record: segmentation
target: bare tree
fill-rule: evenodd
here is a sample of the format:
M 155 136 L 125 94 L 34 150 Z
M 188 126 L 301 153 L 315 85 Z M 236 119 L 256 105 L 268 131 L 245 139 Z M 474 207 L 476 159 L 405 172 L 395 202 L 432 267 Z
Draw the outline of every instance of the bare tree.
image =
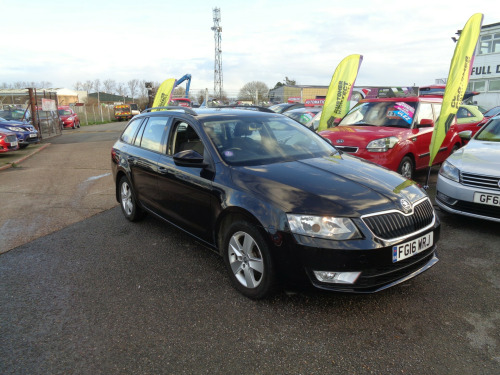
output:
M 269 92 L 269 88 L 265 83 L 258 81 L 253 81 L 244 85 L 240 90 L 238 95 L 238 99 L 243 100 L 250 100 L 254 101 L 256 97 L 258 102 L 265 100 L 267 100 Z
M 126 96 L 127 90 L 125 86 L 122 82 L 121 82 L 117 84 L 116 89 L 117 93 L 124 98 L 124 102 Z
M 147 97 L 148 95 L 148 90 L 146 87 L 146 80 L 140 80 L 138 88 L 140 98 L 141 97 Z
M 40 87 L 43 88 L 50 88 L 52 85 L 52 83 L 47 81 L 41 81 L 40 83 Z
M 97 93 L 98 92 L 100 91 L 100 84 L 101 84 L 99 79 L 95 79 L 93 85 L 93 86 Z
M 73 86 L 76 91 L 79 91 L 83 89 L 83 86 L 81 82 L 79 81 L 77 81 Z
M 114 93 L 115 91 L 116 85 L 116 81 L 115 81 L 111 79 L 108 79 L 103 82 L 104 90 L 107 93 Z
M 93 86 L 93 82 L 89 80 L 85 81 L 82 85 L 83 90 L 84 90 L 88 92 L 91 90 L 92 90 Z
M 185 95 L 186 91 L 184 87 L 176 87 L 173 92 L 172 95 L 174 97 L 185 97 Z
M 127 83 L 132 100 L 133 101 L 136 95 L 139 83 L 139 80 L 137 79 L 133 79 L 127 82 Z

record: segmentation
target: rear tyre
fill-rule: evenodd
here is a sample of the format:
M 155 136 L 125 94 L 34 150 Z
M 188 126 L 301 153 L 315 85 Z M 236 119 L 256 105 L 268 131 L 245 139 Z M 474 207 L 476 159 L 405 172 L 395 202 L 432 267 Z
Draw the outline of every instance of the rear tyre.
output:
M 398 174 L 399 173 L 404 177 L 408 179 L 413 179 L 414 175 L 414 165 L 413 161 L 410 157 L 406 156 L 405 156 L 400 163 L 398 170 Z
M 120 180 L 118 184 L 120 205 L 123 213 L 126 218 L 131 221 L 137 221 L 141 219 L 144 215 L 144 213 L 137 203 L 133 189 L 127 177 L 123 176 Z
M 222 250 L 224 261 L 233 285 L 238 291 L 247 297 L 253 299 L 262 299 L 271 295 L 276 289 L 276 277 L 274 268 L 268 245 L 261 234 L 256 227 L 245 221 L 236 221 L 229 226 L 224 234 L 223 246 Z

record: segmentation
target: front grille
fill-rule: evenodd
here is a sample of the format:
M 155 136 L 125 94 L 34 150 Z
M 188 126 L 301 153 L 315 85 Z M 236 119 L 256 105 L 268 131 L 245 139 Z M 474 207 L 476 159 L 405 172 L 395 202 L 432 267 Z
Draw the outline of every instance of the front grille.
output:
M 16 135 L 8 135 L 5 140 L 6 140 L 7 144 L 8 143 L 16 142 L 17 140 L 17 139 Z
M 496 190 L 500 190 L 499 181 L 500 183 L 500 177 L 486 176 L 469 173 L 461 172 L 461 180 L 462 184 L 467 186 L 486 189 Z
M 346 146 L 341 146 L 335 145 L 336 148 L 342 151 L 349 153 L 356 153 L 358 151 L 358 147 Z
M 413 213 L 409 215 L 405 215 L 401 212 L 397 211 L 393 211 L 377 215 L 373 215 L 361 218 L 372 232 L 374 234 L 378 237 L 387 240 L 398 238 L 414 233 L 430 225 L 434 219 L 434 211 L 431 203 L 429 199 L 425 199 L 413 207 Z

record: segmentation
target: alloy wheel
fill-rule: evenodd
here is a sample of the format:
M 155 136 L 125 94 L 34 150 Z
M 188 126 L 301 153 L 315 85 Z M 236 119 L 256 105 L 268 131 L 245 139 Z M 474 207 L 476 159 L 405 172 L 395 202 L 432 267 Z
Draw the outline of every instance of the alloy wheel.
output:
M 262 254 L 255 240 L 247 233 L 240 231 L 233 234 L 230 240 L 228 248 L 228 256 L 231 269 L 235 277 L 242 286 L 250 289 L 257 288 L 263 279 L 264 273 L 264 262 Z
M 129 185 L 127 182 L 123 182 L 121 186 L 121 202 L 123 209 L 127 216 L 129 216 L 133 213 L 134 203 L 132 197 L 132 193 Z

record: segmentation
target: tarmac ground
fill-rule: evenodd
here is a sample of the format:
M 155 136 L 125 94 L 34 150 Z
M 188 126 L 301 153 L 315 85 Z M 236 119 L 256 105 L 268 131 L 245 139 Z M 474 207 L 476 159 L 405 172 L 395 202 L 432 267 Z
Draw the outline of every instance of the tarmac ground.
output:
M 110 149 L 125 126 L 126 122 L 120 122 L 65 130 L 62 135 L 45 140 L 38 144 L 12 152 L 0 154 L 0 198 L 2 202 L 0 213 L 0 253 L 4 252 L 94 215 L 117 205 L 115 198 L 113 181 L 110 170 Z

